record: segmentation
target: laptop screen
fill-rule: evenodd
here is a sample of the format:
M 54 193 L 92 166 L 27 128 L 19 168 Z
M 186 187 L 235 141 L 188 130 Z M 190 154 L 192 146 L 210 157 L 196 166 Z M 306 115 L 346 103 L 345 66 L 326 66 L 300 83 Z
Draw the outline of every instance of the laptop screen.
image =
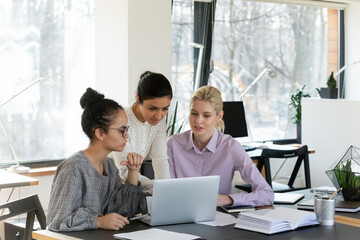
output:
M 215 218 L 217 203 L 217 199 L 220 177 L 218 176 L 205 176 L 201 177 L 195 177 L 171 179 L 154 180 L 153 195 L 151 203 L 151 217 L 150 224 L 151 226 L 172 224 L 212 220 Z

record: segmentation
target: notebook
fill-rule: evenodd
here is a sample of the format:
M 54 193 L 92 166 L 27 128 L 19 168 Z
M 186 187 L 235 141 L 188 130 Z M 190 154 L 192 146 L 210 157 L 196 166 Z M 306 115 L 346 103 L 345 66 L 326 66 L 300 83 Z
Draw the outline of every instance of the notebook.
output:
M 255 211 L 255 207 L 253 206 L 247 205 L 244 205 L 240 206 L 222 206 L 221 208 L 228 213 L 240 212 L 251 211 Z
M 360 202 L 358 201 L 336 201 L 335 204 L 335 211 L 344 212 L 356 212 L 360 211 Z M 314 199 L 313 199 L 303 202 L 297 204 L 297 208 L 300 209 L 313 210 L 314 208 Z
M 220 176 L 204 176 L 202 177 L 181 178 L 173 179 L 154 180 L 153 191 L 153 196 L 151 202 L 151 206 L 147 206 L 151 211 L 148 217 L 146 217 L 139 220 L 151 226 L 174 224 L 182 223 L 206 221 L 214 220 L 216 213 Z
M 233 227 L 246 230 L 254 231 L 267 234 L 272 234 L 287 231 L 294 230 L 300 227 L 315 225 L 319 224 L 316 218 L 315 213 L 311 212 L 298 210 L 294 209 L 281 207 L 279 207 L 272 209 L 265 209 L 248 212 L 240 213 L 237 220 L 237 224 Z
M 325 193 L 330 194 L 330 195 L 337 190 L 335 187 L 329 186 L 322 186 L 318 187 L 312 188 L 311 187 L 310 192 L 314 193 L 312 192 Z
M 277 204 L 293 204 L 300 200 L 300 199 L 304 198 L 304 194 L 294 193 L 274 193 L 274 203 Z

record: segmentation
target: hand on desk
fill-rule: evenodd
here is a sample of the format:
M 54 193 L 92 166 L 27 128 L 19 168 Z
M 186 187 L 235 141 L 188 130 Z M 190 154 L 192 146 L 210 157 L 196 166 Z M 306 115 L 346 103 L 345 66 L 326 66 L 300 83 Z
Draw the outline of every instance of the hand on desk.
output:
M 121 229 L 127 224 L 129 224 L 129 220 L 127 218 L 120 215 L 116 213 L 112 213 L 101 217 L 97 217 L 96 222 L 97 229 L 98 228 L 109 230 L 117 230 Z
M 233 199 L 228 195 L 218 195 L 217 206 L 232 205 L 233 205 Z

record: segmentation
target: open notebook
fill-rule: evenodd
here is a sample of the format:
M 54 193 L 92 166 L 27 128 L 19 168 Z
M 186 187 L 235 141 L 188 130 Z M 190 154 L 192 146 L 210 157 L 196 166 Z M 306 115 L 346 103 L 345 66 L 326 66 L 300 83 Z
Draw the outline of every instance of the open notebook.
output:
M 272 234 L 287 231 L 294 230 L 301 227 L 319 224 L 316 218 L 315 213 L 311 212 L 282 207 L 278 207 L 273 209 L 266 209 L 249 212 L 244 212 L 239 214 L 237 221 L 237 224 L 233 227 L 247 230 L 254 231 L 267 234 Z

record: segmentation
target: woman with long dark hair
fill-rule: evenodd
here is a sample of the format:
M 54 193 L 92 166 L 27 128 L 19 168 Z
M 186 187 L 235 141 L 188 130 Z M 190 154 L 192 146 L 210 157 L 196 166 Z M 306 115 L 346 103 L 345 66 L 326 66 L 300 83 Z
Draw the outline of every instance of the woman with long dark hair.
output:
M 172 97 L 172 88 L 170 83 L 164 75 L 148 71 L 141 75 L 137 88 L 136 101 L 130 106 L 124 109 L 128 117 L 128 121 L 131 126 L 129 130 L 130 138 L 129 143 L 122 152 L 116 151 L 111 153 L 109 157 L 113 158 L 115 163 L 119 169 L 121 178 L 126 179 L 128 170 L 119 163 L 125 160 L 128 154 L 134 152 L 143 156 L 145 160 L 151 159 L 155 179 L 163 179 L 170 178 L 169 168 L 167 154 L 167 142 L 165 117 L 168 112 Z M 140 175 L 138 180 L 142 183 L 143 189 L 148 193 L 152 193 L 152 181 L 147 177 Z

